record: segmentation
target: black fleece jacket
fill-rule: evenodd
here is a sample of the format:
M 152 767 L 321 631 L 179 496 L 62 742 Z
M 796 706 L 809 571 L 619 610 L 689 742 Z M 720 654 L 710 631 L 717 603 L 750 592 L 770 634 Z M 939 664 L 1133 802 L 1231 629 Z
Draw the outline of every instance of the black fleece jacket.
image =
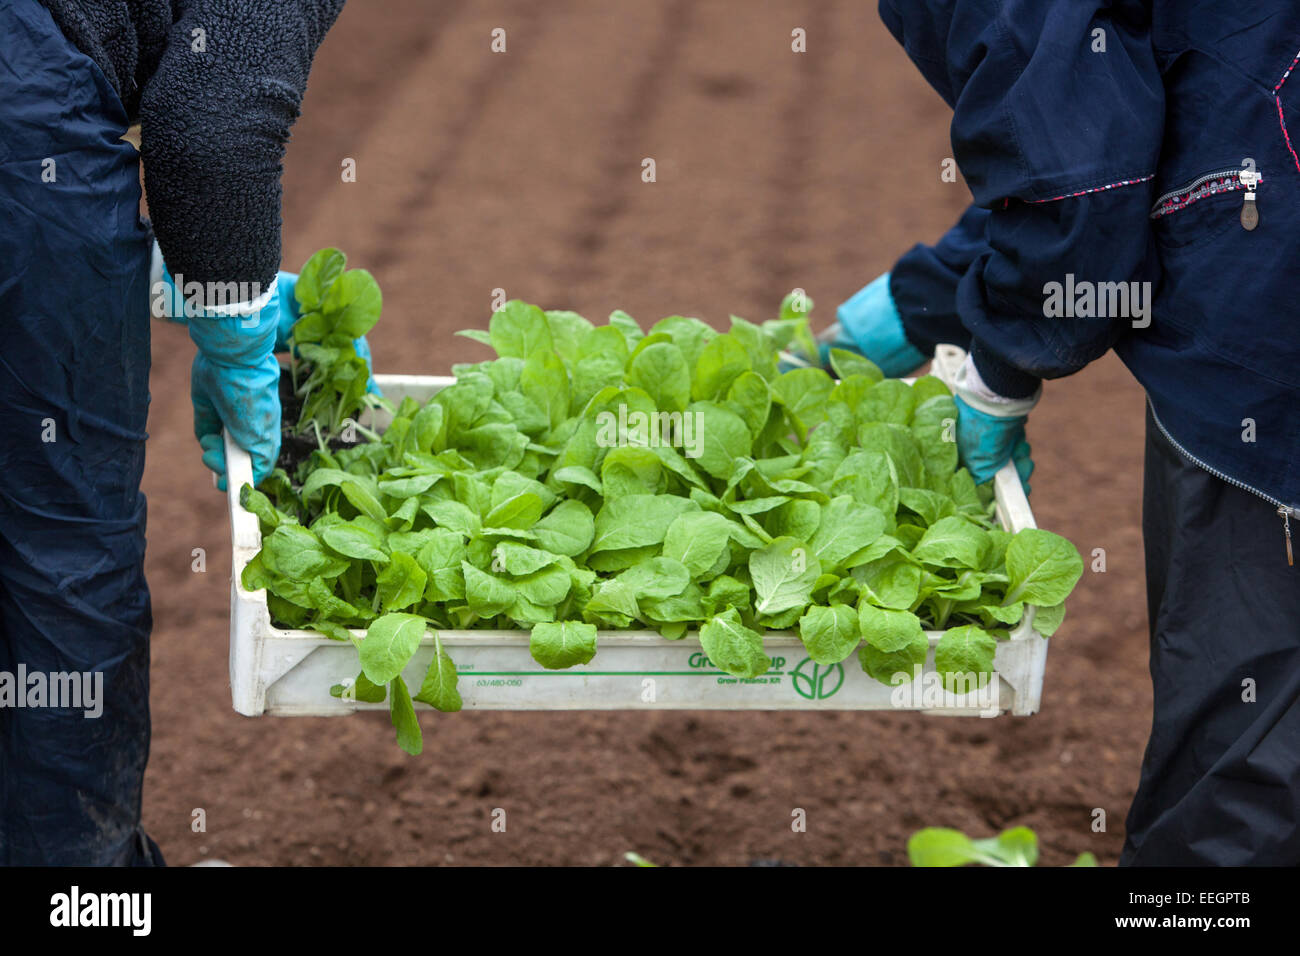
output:
M 292 123 L 296 120 L 315 52 L 342 9 L 344 0 L 42 0 L 67 38 L 100 67 L 123 101 L 131 119 L 141 123 L 141 152 L 152 225 L 171 273 L 183 273 L 186 281 L 270 283 L 280 265 L 282 157 Z

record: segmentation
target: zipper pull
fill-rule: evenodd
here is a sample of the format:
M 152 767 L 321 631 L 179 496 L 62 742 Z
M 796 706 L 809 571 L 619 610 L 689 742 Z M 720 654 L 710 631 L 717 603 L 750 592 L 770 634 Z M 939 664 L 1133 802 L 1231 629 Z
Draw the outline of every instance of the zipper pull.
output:
M 1288 566 L 1294 567 L 1294 558 L 1292 542 L 1292 535 L 1289 523 L 1289 519 L 1291 515 L 1296 513 L 1296 509 L 1285 507 L 1287 506 L 1278 506 L 1277 513 L 1282 517 L 1284 524 L 1284 531 L 1286 542 L 1286 547 L 1288 562 Z
M 1256 201 L 1256 189 L 1262 177 L 1256 170 L 1244 169 L 1239 172 L 1239 178 L 1246 190 L 1240 217 L 1241 224 L 1246 231 L 1253 231 L 1259 223 L 1259 216 Z

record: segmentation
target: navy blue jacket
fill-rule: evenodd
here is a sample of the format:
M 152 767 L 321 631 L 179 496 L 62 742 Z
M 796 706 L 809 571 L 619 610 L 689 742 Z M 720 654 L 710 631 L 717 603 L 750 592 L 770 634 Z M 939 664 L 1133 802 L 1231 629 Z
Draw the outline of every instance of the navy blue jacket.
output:
M 1113 348 L 1146 389 L 1160 425 L 1192 460 L 1278 506 L 1300 507 L 1300 263 L 1300 163 L 1290 131 L 1300 134 L 1300 3 L 1266 0 L 1247 5 L 1188 0 L 880 0 L 881 17 L 928 80 L 953 109 L 952 149 L 974 196 L 974 208 L 935 246 L 916 246 L 896 264 L 890 286 L 909 336 L 923 351 L 944 340 L 968 347 L 989 386 L 1011 398 L 1032 394 L 1042 379 L 1069 375 Z M 1051 309 L 1051 290 L 1090 289 L 1113 308 L 1116 282 L 1149 282 L 1154 296 L 1147 321 L 1132 314 L 1080 316 L 1086 301 L 1062 315 Z M 1257 229 L 1244 229 L 1242 168 L 1258 170 Z

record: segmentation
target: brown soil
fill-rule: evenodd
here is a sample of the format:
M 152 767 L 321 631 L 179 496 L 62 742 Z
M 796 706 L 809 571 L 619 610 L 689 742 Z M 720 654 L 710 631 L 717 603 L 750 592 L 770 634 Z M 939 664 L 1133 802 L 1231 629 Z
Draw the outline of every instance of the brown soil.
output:
M 1114 863 L 1150 720 L 1140 528 L 1142 393 L 1112 357 L 1050 387 L 1029 425 L 1038 466 L 1032 498 L 1039 524 L 1072 537 L 1086 557 L 1104 548 L 1106 573 L 1086 572 L 1050 654 L 1042 713 L 1031 718 L 949 719 L 904 714 L 502 713 L 423 714 L 426 754 L 405 757 L 382 714 L 338 719 L 246 719 L 232 713 L 227 682 L 229 539 L 224 498 L 213 491 L 191 434 L 185 330 L 156 325 L 150 460 L 150 575 L 156 616 L 152 697 L 155 732 L 144 807 L 146 825 L 176 865 L 216 856 L 241 864 L 616 864 L 629 849 L 666 864 L 743 864 L 762 857 L 806 864 L 904 864 L 906 837 L 921 825 L 952 825 L 983 836 L 1015 823 L 1038 830 L 1049 865 L 1086 850 Z M 439 374 L 483 352 L 453 330 L 486 324 L 494 292 L 600 317 L 620 307 L 645 321 L 680 312 L 724 325 L 729 312 L 765 319 L 793 286 L 817 299 L 820 319 L 916 241 L 934 241 L 969 200 L 964 186 L 941 181 L 949 114 L 861 0 L 632 2 L 495 0 L 351 0 L 322 49 L 285 164 L 285 264 L 293 269 L 319 246 L 338 245 L 382 282 L 386 313 L 371 342 L 380 371 Z M 493 28 L 507 29 L 508 53 L 489 52 Z M 808 54 L 790 52 L 794 27 L 807 29 Z M 807 811 L 807 833 L 791 832 L 794 809 Z M 356 160 L 357 182 L 340 181 L 344 159 Z M 645 157 L 656 159 L 656 183 L 640 179 Z M 506 833 L 492 830 L 494 808 L 507 811 Z M 206 833 L 192 830 L 195 809 L 206 811 Z M 1092 831 L 1095 809 L 1106 811 L 1106 832 Z

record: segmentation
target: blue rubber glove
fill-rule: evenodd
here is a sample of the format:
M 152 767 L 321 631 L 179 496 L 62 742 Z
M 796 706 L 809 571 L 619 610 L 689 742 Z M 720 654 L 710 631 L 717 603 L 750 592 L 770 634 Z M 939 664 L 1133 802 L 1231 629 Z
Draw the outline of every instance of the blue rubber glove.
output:
M 194 412 L 194 430 L 203 451 L 202 462 L 218 476 L 217 488 L 226 491 L 226 463 L 221 434 L 223 427 L 237 444 L 250 454 L 255 485 L 274 469 L 281 444 L 280 367 L 273 353 L 280 308 L 278 284 L 250 302 L 218 307 L 204 307 L 195 302 L 184 302 L 182 314 L 198 350 L 191 367 L 191 395 Z M 164 282 L 173 299 L 180 298 L 173 280 L 164 266 Z
M 288 350 L 288 340 L 292 333 L 292 329 L 300 317 L 295 292 L 298 274 L 282 271 L 277 274 L 277 284 L 279 292 L 280 311 L 275 346 L 275 352 L 284 352 Z M 382 394 L 374 378 L 372 355 L 367 340 L 363 336 L 354 340 L 354 348 L 358 356 L 364 359 L 370 371 L 367 387 L 367 392 L 377 395 Z
M 875 363 L 887 377 L 896 378 L 907 375 L 926 361 L 926 356 L 905 337 L 902 321 L 889 290 L 890 273 L 885 273 L 840 305 L 837 311 L 838 321 L 819 336 L 821 363 L 828 366 L 829 350 L 833 347 L 858 353 Z
M 956 436 L 960 460 L 978 485 L 990 481 L 1009 460 L 1014 462 L 1026 495 L 1030 493 L 1029 479 L 1034 467 L 1025 428 L 1029 412 L 1038 401 L 1040 393 L 1026 399 L 1008 400 L 995 395 L 982 383 L 969 356 L 954 381 L 954 398 L 958 411 Z

